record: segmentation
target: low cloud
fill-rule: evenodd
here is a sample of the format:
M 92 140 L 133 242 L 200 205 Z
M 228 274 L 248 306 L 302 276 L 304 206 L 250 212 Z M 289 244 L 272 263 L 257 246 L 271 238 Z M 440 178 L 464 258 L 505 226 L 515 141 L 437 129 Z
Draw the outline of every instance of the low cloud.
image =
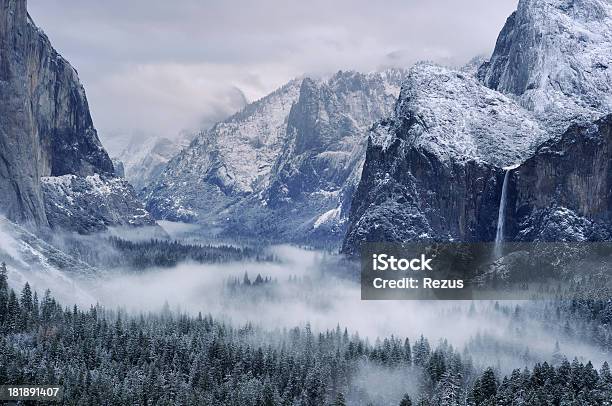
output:
M 112 111 L 112 128 L 108 131 L 98 130 L 111 154 L 118 154 L 133 137 L 162 136 L 169 138 L 177 137 L 182 129 L 198 130 L 207 128 L 237 111 L 247 104 L 247 96 L 240 88 L 250 91 L 248 82 L 237 75 L 234 83 L 224 79 L 229 68 L 206 64 L 188 65 L 170 63 L 172 64 L 150 64 L 129 66 L 122 70 L 101 77 L 87 88 L 90 104 L 96 107 L 92 112 L 95 122 L 104 124 L 105 118 L 101 112 Z M 118 104 L 125 106 L 125 109 L 116 109 Z
M 160 311 L 166 303 L 173 309 L 195 315 L 200 312 L 240 325 L 248 323 L 270 330 L 289 328 L 310 324 L 315 332 L 346 325 L 352 333 L 356 333 L 373 343 L 379 338 L 394 336 L 414 339 L 423 334 L 434 344 L 445 339 L 460 351 L 478 335 L 495 344 L 491 352 L 477 352 L 474 361 L 477 366 L 500 365 L 508 373 L 514 368 L 526 366 L 523 355 L 527 349 L 539 360 L 550 359 L 556 339 L 560 341 L 569 358 L 579 356 L 599 364 L 603 361 L 601 353 L 594 347 L 546 330 L 540 320 L 525 318 L 518 329 L 513 319 L 513 309 L 516 304 L 523 306 L 523 310 L 539 306 L 538 302 L 502 302 L 510 311 L 506 312 L 498 311 L 492 301 L 364 301 L 360 299 L 360 284 L 351 279 L 339 278 L 333 275 L 337 271 L 335 257 L 321 252 L 283 246 L 273 248 L 275 256 L 280 259 L 280 263 L 239 262 L 213 265 L 183 264 L 171 269 L 150 269 L 143 273 L 117 272 L 92 281 L 86 290 L 101 303 L 111 308 L 118 306 L 132 312 Z M 235 278 L 242 280 L 246 271 L 253 282 L 257 274 L 277 280 L 275 284 L 243 289 L 235 293 L 228 292 L 224 285 Z M 296 276 L 299 282 L 288 281 Z

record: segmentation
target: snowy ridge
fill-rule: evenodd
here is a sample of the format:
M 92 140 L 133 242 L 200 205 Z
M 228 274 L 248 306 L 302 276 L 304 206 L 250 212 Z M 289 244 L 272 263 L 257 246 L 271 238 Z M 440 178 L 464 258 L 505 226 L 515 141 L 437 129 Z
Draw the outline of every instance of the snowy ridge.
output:
M 349 184 L 343 180 L 349 178 L 351 171 L 362 166 L 365 154 L 367 132 L 376 121 L 390 114 L 399 93 L 399 86 L 406 73 L 405 71 L 390 70 L 379 73 L 362 74 L 355 72 L 339 72 L 326 81 L 314 81 L 306 78 L 302 84 L 299 100 L 292 110 L 288 120 L 288 141 L 277 160 L 273 173 L 273 182 L 266 196 L 269 202 L 290 202 L 305 193 L 315 198 L 327 193 L 333 193 L 340 197 Z M 404 76 L 395 76 L 390 73 L 403 73 Z
M 490 61 L 481 67 L 479 75 L 485 85 L 512 96 L 525 108 L 532 111 L 556 133 L 563 132 L 572 121 L 593 121 L 612 111 L 612 2 L 608 0 L 521 0 L 515 13 L 510 16 L 498 39 L 495 50 Z
M 200 134 L 183 150 L 169 162 L 163 172 L 147 188 L 144 195 L 148 210 L 157 218 L 192 222 L 197 220 L 202 214 L 218 213 L 267 184 L 272 166 L 284 142 L 287 117 L 292 106 L 299 96 L 300 80 L 294 80 L 265 97 L 248 105 L 241 111 Z
M 334 221 L 336 221 L 339 217 L 341 213 L 341 209 L 339 206 L 338 208 L 332 209 L 324 213 L 316 219 L 316 220 L 313 225 L 313 228 L 316 229 L 325 224 Z
M 55 177 L 41 177 L 41 185 L 48 219 L 51 227 L 85 233 L 105 230 L 109 226 L 124 225 L 135 226 L 154 225 L 155 223 L 143 206 L 137 199 L 132 187 L 125 179 L 103 176 L 96 174 L 84 177 L 73 175 L 66 175 Z
M 608 0 L 521 0 L 516 11 L 509 18 L 500 34 L 492 58 L 480 66 L 477 73 L 478 81 L 471 75 L 477 62 L 477 57 L 461 72 L 425 63 L 417 64 L 411 71 L 403 87 L 396 109 L 393 124 L 377 125 L 371 135 L 373 144 L 387 148 L 395 139 L 394 132 L 405 122 L 411 127 L 402 137 L 405 141 L 427 150 L 444 160 L 477 160 L 503 167 L 523 162 L 534 152 L 535 148 L 547 139 L 559 136 L 574 122 L 594 121 L 612 111 L 612 2 Z
M 268 96 L 250 105 L 242 111 L 225 121 L 219 123 L 196 139 L 184 156 L 187 166 L 199 160 L 196 166 L 200 173 L 218 177 L 222 187 L 233 191 L 251 193 L 258 188 L 260 184 L 265 184 L 275 159 L 283 145 L 288 113 L 299 95 L 300 81 L 294 80 Z
M 420 63 L 413 68 L 403 86 L 396 108 L 393 126 L 397 126 L 406 121 L 410 127 L 407 132 L 402 132 L 401 136 L 405 141 L 434 154 L 444 161 L 450 160 L 461 161 L 475 160 L 502 166 L 507 166 L 526 159 L 547 136 L 534 116 L 510 98 L 498 92 L 485 87 L 474 78 L 462 72 L 430 64 Z M 373 143 L 387 145 L 393 141 L 392 131 L 380 129 L 374 132 Z
M 393 116 L 376 124 L 371 132 L 363 174 L 353 200 L 347 234 L 343 246 L 344 253 L 356 253 L 362 241 L 411 241 L 426 238 L 463 241 L 493 241 L 498 230 L 500 201 L 507 167 L 514 167 L 509 193 L 513 203 L 505 217 L 512 225 L 509 238 L 533 240 L 542 237 L 550 241 L 591 239 L 604 241 L 609 233 L 609 213 L 596 204 L 610 200 L 609 189 L 597 185 L 609 185 L 609 133 L 612 104 L 612 0 L 520 0 L 517 11 L 510 16 L 500 34 L 492 57 L 475 71 L 476 59 L 459 71 L 428 64 L 416 64 L 405 82 Z M 561 211 L 550 207 L 559 199 L 567 201 Z M 548 148 L 558 153 L 548 154 Z
M 326 79 L 296 79 L 262 99 L 247 106 L 240 112 L 199 135 L 191 144 L 171 161 L 163 173 L 146 189 L 147 208 L 157 218 L 208 222 L 237 234 L 247 229 L 252 230 L 261 228 L 261 222 L 269 223 L 271 214 L 283 217 L 291 210 L 299 214 L 284 224 L 273 221 L 265 227 L 285 226 L 302 235 L 311 231 L 323 232 L 322 222 L 316 223 L 321 215 L 337 208 L 345 217 L 363 162 L 368 130 L 372 124 L 392 112 L 405 71 L 391 70 L 364 74 L 353 72 L 339 72 Z M 325 224 L 331 226 L 341 223 L 342 215 L 329 217 Z

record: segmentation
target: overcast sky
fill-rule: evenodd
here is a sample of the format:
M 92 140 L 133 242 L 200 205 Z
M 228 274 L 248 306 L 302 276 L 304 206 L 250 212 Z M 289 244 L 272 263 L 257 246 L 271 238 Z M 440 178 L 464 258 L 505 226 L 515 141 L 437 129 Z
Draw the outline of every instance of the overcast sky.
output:
M 415 61 L 428 60 L 448 64 L 463 64 L 476 55 L 490 54 L 505 19 L 516 8 L 517 0 L 394 0 L 382 1 L 360 0 L 198 0 L 29 0 L 29 11 L 37 25 L 47 33 L 56 49 L 77 69 L 86 90 L 94 122 L 105 145 L 114 154 L 131 135 L 173 137 L 182 130 L 198 129 L 230 114 L 242 106 L 245 100 L 252 101 L 263 96 L 294 77 L 305 74 L 322 75 L 339 70 L 371 71 L 389 66 L 410 67 Z

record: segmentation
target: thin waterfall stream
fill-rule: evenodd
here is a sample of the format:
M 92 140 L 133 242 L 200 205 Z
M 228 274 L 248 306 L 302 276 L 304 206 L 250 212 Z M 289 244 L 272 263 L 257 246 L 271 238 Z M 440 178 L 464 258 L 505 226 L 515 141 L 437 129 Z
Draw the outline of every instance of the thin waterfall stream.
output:
M 498 258 L 502 256 L 502 245 L 504 241 L 505 218 L 506 208 L 508 181 L 511 169 L 512 168 L 506 168 L 506 170 L 502 187 L 502 191 L 499 208 L 498 215 L 496 234 L 494 250 L 495 258 Z

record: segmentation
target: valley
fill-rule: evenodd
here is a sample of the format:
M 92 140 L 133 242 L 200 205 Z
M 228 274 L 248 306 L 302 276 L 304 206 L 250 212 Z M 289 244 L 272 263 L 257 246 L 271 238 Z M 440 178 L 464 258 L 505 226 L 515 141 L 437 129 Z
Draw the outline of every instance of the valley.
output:
M 87 95 L 78 73 L 32 18 L 26 0 L 3 0 L 0 9 L 0 385 L 52 385 L 61 387 L 61 405 L 381 406 L 557 406 L 610 405 L 612 397 L 612 81 L 612 3 L 608 0 L 518 0 L 486 57 L 476 57 L 467 63 L 405 61 L 400 55 L 423 48 L 433 57 L 439 52 L 417 39 L 367 65 L 336 66 L 330 71 L 299 60 L 299 46 L 312 47 L 319 41 L 345 57 L 344 45 L 359 54 L 382 27 L 360 20 L 360 31 L 323 30 L 318 19 L 293 41 L 262 25 L 249 35 L 223 24 L 171 25 L 184 10 L 179 5 L 157 15 L 164 4 L 97 5 L 102 26 L 93 23 L 91 33 L 75 23 L 88 14 L 80 3 L 66 10 L 75 26 L 56 31 L 80 64 L 97 63 L 105 81 L 86 75 Z M 123 76 L 157 79 L 136 84 L 141 102 L 124 109 L 145 131 L 106 133 L 94 126 L 94 106 L 126 105 L 124 99 L 102 100 L 105 93 L 127 86 Z M 365 264 L 400 275 L 374 274 L 374 289 L 408 291 L 419 289 L 412 273 L 434 270 L 438 259 L 451 271 L 440 277 L 427 274 L 420 288 L 433 291 L 428 296 L 367 296 Z M 176 135 L 149 124 L 176 117 L 174 110 L 199 110 L 200 117 Z M 220 22 L 241 17 L 231 6 L 191 5 L 189 12 L 230 13 Z M 208 105 L 194 108 L 185 97 L 208 82 Z M 142 94 L 174 106 L 162 117 L 140 115 L 155 110 Z M 285 51 L 272 57 L 249 43 L 263 37 Z M 214 70 L 203 57 L 222 60 L 216 76 L 189 82 L 186 77 Z M 139 45 L 130 44 L 130 21 L 151 36 Z M 219 31 L 188 46 L 193 28 Z M 395 251 L 422 249 L 435 256 L 393 257 Z M 397 5 L 438 18 L 438 7 Z M 104 60 L 82 43 L 102 53 L 117 48 L 122 52 Z M 387 48 L 378 43 L 364 55 L 370 60 Z M 225 51 L 237 31 L 241 52 Z M 125 119 L 119 114 L 101 117 L 104 124 Z M 465 296 L 437 295 L 437 290 L 468 292 Z M 465 3 L 470 16 L 486 6 Z M 158 39 L 160 48 L 147 54 L 145 45 Z M 106 139 L 124 147 L 109 154 Z M 227 84 L 210 84 L 225 75 L 235 75 Z M 411 27 L 402 22 L 393 42 Z M 159 72 L 174 72 L 167 81 L 157 80 Z M 151 66 L 158 53 L 165 55 L 161 66 Z M 256 63 L 239 60 L 257 54 Z M 334 18 L 351 18 L 345 9 Z M 512 296 L 517 286 L 525 295 Z

